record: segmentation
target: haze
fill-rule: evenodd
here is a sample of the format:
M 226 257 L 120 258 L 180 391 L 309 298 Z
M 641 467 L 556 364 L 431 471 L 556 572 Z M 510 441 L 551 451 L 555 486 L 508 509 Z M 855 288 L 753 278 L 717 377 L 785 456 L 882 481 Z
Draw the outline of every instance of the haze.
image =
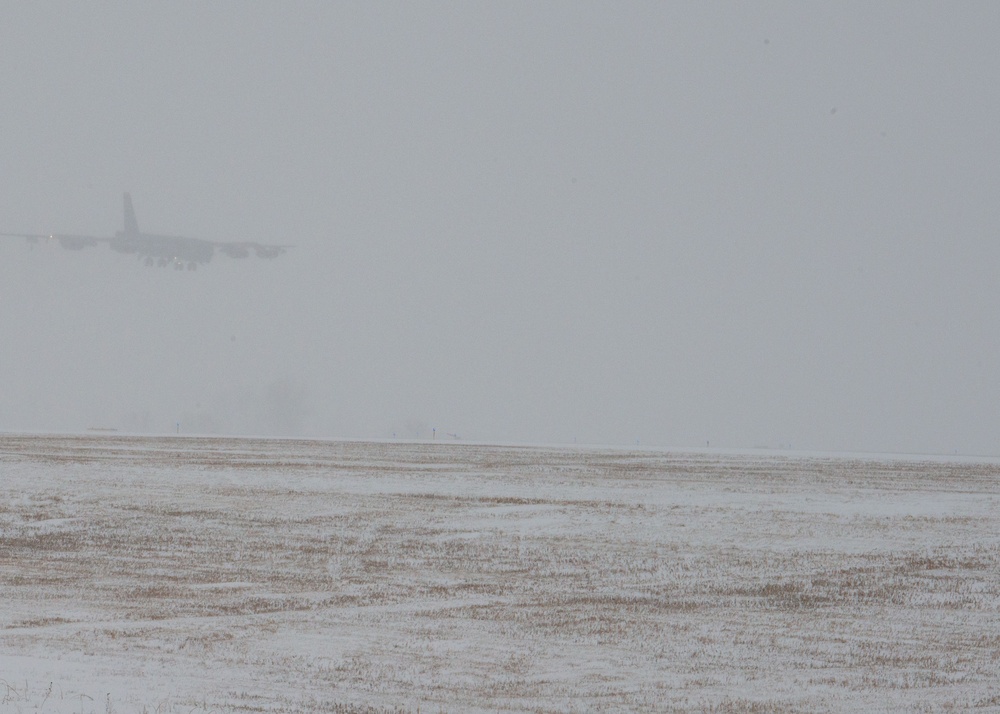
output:
M 923 452 L 999 453 L 1000 353 L 997 227 L 1000 5 L 992 3 L 214 3 L 18 3 L 6 8 L 0 31 L 0 231 L 111 235 L 122 227 L 121 193 L 130 190 L 143 230 L 220 240 L 290 243 L 297 247 L 274 261 L 215 259 L 195 272 L 152 268 L 101 247 L 78 252 L 9 238 L 0 244 L 0 429 L 12 431 L 129 431 L 438 439 Z

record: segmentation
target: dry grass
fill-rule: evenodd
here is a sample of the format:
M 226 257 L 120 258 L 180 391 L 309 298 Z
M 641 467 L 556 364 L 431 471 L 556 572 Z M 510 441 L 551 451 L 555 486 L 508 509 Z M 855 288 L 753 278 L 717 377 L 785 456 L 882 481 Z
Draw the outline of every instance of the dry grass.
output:
M 140 685 L 150 702 L 170 700 L 225 711 L 689 711 L 733 712 L 996 707 L 1000 665 L 1000 535 L 996 527 L 1000 469 L 995 464 L 719 456 L 433 444 L 378 444 L 220 439 L 101 437 L 0 437 L 0 600 L 0 642 L 7 653 L 48 653 Z M 205 674 L 209 670 L 226 672 L 225 684 Z

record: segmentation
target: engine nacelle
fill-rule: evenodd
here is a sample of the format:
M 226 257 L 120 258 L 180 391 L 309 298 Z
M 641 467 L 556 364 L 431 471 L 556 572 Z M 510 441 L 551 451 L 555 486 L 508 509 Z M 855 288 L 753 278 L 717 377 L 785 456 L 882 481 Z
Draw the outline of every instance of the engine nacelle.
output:
M 98 241 L 94 238 L 85 236 L 62 235 L 64 236 L 56 236 L 62 248 L 70 250 L 81 250 L 88 247 L 96 246 Z
M 263 246 L 259 245 L 254 247 L 257 257 L 267 259 L 271 259 L 277 257 L 285 252 L 285 249 L 277 246 Z

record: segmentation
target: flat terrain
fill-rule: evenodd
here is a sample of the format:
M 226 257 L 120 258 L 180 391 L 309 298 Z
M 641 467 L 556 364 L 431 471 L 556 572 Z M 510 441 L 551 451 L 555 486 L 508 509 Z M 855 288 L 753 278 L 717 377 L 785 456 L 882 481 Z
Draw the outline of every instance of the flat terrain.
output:
M 0 711 L 88 712 L 651 711 L 1000 711 L 1000 464 L 980 460 L 863 458 L 482 446 L 457 443 L 377 443 L 201 438 L 0 435 Z

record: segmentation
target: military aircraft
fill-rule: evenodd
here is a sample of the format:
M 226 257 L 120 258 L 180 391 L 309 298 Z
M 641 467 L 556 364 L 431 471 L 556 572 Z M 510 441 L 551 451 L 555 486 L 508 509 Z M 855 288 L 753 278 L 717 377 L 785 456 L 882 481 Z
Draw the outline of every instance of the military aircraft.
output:
M 140 231 L 134 211 L 130 194 L 126 192 L 124 196 L 124 229 L 107 238 L 72 234 L 46 234 L 0 233 L 4 236 L 22 237 L 33 243 L 46 239 L 57 240 L 64 249 L 79 250 L 105 243 L 113 250 L 121 253 L 134 254 L 148 266 L 173 267 L 178 270 L 195 270 L 198 266 L 209 262 L 217 250 L 230 258 L 247 258 L 252 252 L 259 258 L 272 259 L 286 252 L 288 245 L 275 245 L 252 242 L 219 242 L 195 238 L 147 233 Z

